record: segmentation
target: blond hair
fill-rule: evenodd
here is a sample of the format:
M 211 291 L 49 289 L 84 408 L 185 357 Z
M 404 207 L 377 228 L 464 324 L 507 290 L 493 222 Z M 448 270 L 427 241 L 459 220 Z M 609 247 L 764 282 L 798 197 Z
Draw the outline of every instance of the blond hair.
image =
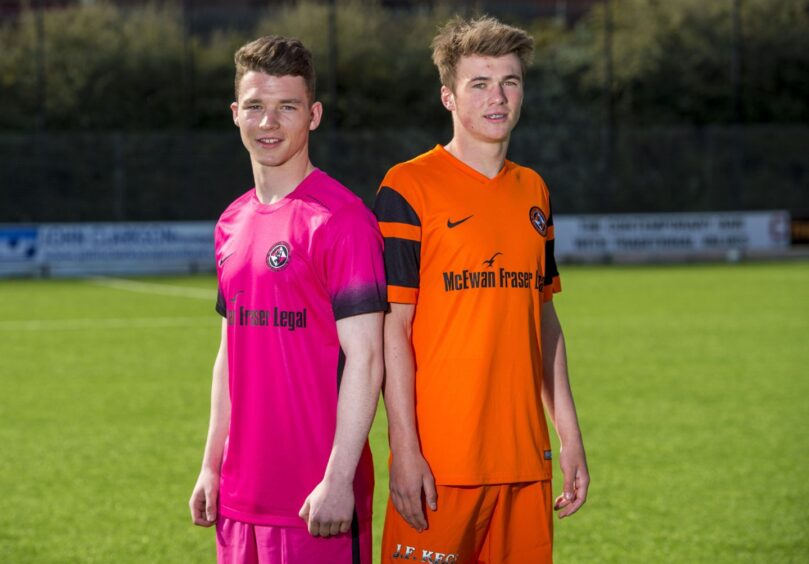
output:
M 472 55 L 498 57 L 513 53 L 516 54 L 521 64 L 523 74 L 530 63 L 534 47 L 533 38 L 524 30 L 504 24 L 491 16 L 483 16 L 476 19 L 467 20 L 459 16 L 455 16 L 439 29 L 431 44 L 433 51 L 433 61 L 438 69 L 442 85 L 454 90 L 457 66 L 462 57 Z
M 313 102 L 315 97 L 316 77 L 311 53 L 299 40 L 270 35 L 259 38 L 244 45 L 236 51 L 234 58 L 236 68 L 235 81 L 235 93 L 238 100 L 240 81 L 248 71 L 262 72 L 271 76 L 301 76 L 305 82 L 309 101 Z

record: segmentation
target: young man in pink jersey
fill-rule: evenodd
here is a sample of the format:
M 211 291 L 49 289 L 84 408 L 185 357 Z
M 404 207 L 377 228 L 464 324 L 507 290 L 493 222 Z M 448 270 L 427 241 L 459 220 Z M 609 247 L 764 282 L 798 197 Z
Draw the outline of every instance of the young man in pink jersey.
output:
M 383 370 L 381 334 L 386 301 L 381 235 L 372 214 L 357 196 L 311 164 L 308 154 L 309 133 L 318 127 L 323 109 L 315 99 L 315 75 L 310 52 L 298 41 L 269 35 L 247 44 L 236 52 L 236 101 L 230 107 L 250 157 L 256 186 L 233 202 L 220 217 L 214 234 L 219 291 L 216 309 L 223 316 L 220 345 L 213 372 L 211 417 L 202 468 L 189 503 L 194 524 L 206 527 L 216 524 L 217 551 L 219 562 L 313 563 L 318 562 L 370 563 L 373 470 L 367 435 L 375 412 Z

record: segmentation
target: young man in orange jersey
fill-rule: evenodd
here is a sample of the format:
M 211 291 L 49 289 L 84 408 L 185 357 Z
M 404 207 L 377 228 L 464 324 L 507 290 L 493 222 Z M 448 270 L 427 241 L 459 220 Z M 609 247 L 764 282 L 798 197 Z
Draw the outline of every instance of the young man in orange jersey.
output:
M 554 257 L 554 228 L 548 189 L 538 173 L 506 160 L 510 134 L 518 121 L 523 98 L 524 76 L 533 48 L 533 40 L 524 32 L 487 17 L 474 20 L 452 19 L 433 40 L 433 59 L 441 75 L 441 101 L 453 117 L 453 140 L 389 170 L 379 190 L 374 208 L 384 237 L 389 309 L 385 323 L 386 382 L 384 392 L 388 414 L 391 451 L 390 494 L 383 537 L 382 561 L 537 563 L 552 561 L 552 504 L 562 518 L 577 512 L 586 499 L 589 475 L 566 366 L 564 337 L 551 298 L 561 287 Z M 551 488 L 551 453 L 543 403 L 561 439 L 560 465 L 564 476 L 564 491 L 553 502 Z

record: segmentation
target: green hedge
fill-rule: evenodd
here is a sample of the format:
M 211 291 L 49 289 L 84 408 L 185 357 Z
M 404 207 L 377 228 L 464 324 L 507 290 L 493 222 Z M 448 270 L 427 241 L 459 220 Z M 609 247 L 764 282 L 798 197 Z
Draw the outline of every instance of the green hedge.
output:
M 250 24 L 189 34 L 203 7 L 184 16 L 176 7 L 150 4 L 123 8 L 100 2 L 41 12 L 41 35 L 36 14 L 27 11 L 0 26 L 0 129 L 29 129 L 43 124 L 48 128 L 119 129 L 230 128 L 228 105 L 232 98 L 232 54 L 239 45 L 260 34 L 273 33 L 298 36 L 312 49 L 319 72 L 320 95 L 342 129 L 373 129 L 395 127 L 431 127 L 448 119 L 438 100 L 438 78 L 430 60 L 429 43 L 438 25 L 453 13 L 449 7 L 416 8 L 408 11 L 384 9 L 374 0 L 339 0 L 337 22 L 337 101 L 328 100 L 328 8 L 324 2 L 302 1 L 256 12 Z M 643 125 L 653 123 L 728 123 L 734 119 L 730 70 L 732 47 L 730 1 L 678 0 L 612 0 L 614 69 L 612 88 L 618 123 Z M 742 109 L 745 122 L 809 122 L 809 0 L 746 0 L 742 1 Z M 592 122 L 604 119 L 604 13 L 599 6 L 570 29 L 553 20 L 513 21 L 529 29 L 537 40 L 535 63 L 529 74 L 524 120 L 530 124 Z

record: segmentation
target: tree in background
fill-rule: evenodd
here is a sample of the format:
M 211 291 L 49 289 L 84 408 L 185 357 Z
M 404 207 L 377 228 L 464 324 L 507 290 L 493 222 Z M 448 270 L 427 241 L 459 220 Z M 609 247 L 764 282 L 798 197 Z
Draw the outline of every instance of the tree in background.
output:
M 0 129 L 25 129 L 44 124 L 50 129 L 160 129 L 191 128 L 220 129 L 231 127 L 227 106 L 232 100 L 233 51 L 256 35 L 272 33 L 299 37 L 312 48 L 319 74 L 319 94 L 342 130 L 429 128 L 446 123 L 438 97 L 438 78 L 430 59 L 429 43 L 439 25 L 458 8 L 441 4 L 394 11 L 383 7 L 378 0 L 341 0 L 337 2 L 336 102 L 328 99 L 329 61 L 329 6 L 323 1 L 305 0 L 257 11 L 253 26 L 193 33 L 177 4 L 118 7 L 101 1 L 41 12 L 24 12 L 17 20 L 0 25 Z M 613 72 L 610 88 L 618 121 L 629 124 L 728 123 L 735 118 L 730 64 L 733 51 L 732 0 L 611 0 Z M 740 113 L 746 122 L 808 122 L 809 113 L 809 0 L 741 0 L 740 85 Z M 527 124 L 593 124 L 604 120 L 605 92 L 604 8 L 599 5 L 570 29 L 557 20 L 529 20 L 512 22 L 529 29 L 537 41 L 536 60 L 527 77 L 532 86 L 523 109 Z
M 727 123 L 734 120 L 731 60 L 733 55 L 732 0 L 709 2 L 701 0 L 612 0 L 614 65 L 611 88 L 620 121 L 632 123 Z M 741 61 L 741 115 L 747 121 L 777 122 L 809 120 L 809 64 L 809 0 L 741 0 L 741 38 L 738 48 Z M 605 22 L 603 7 L 597 7 L 553 48 L 560 62 L 559 73 L 570 78 L 567 82 L 574 97 L 583 104 L 595 104 L 602 95 L 605 79 L 603 53 Z

